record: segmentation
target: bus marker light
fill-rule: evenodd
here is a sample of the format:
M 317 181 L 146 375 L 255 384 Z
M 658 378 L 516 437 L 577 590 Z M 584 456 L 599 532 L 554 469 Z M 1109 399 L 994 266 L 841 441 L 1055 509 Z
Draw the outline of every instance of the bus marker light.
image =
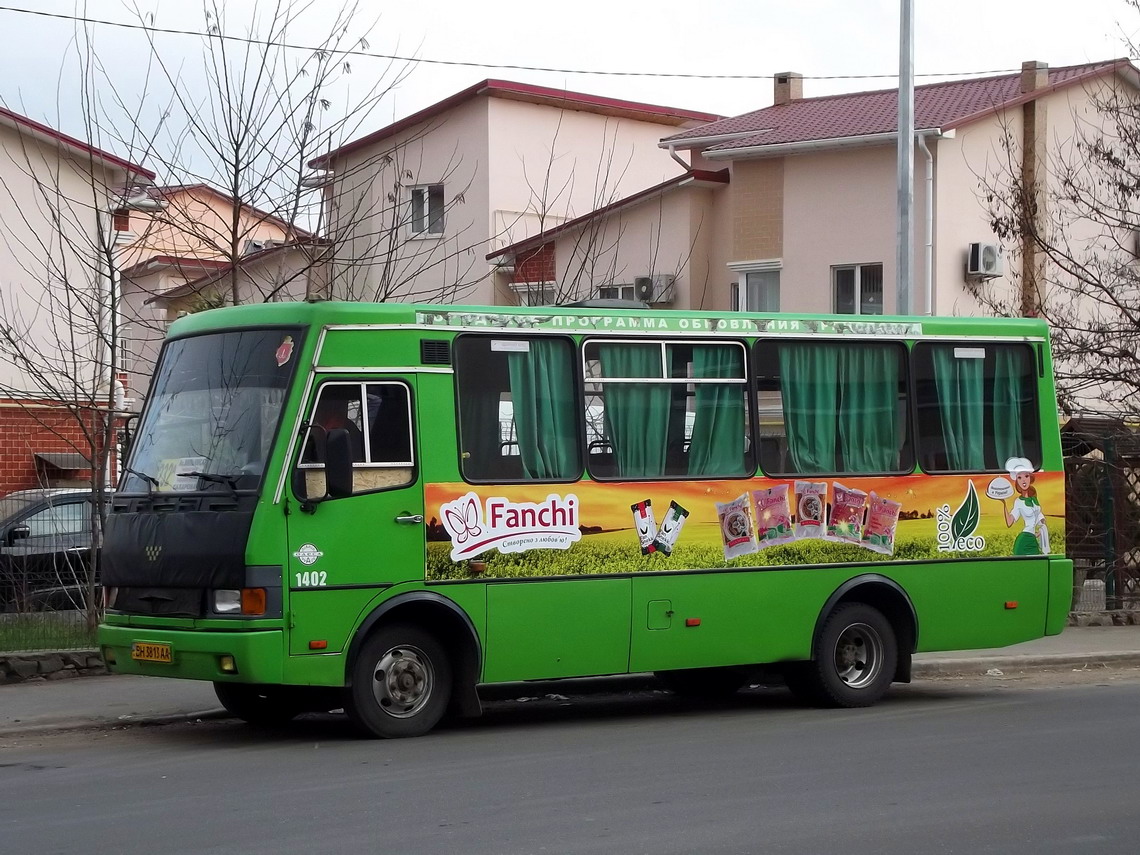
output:
M 1018 608 L 1018 601 L 1007 601 L 1003 604 L 1006 610 L 1012 610 Z
M 243 588 L 241 591 L 241 613 L 244 615 L 263 615 L 266 611 L 266 590 L 263 588 Z
M 328 645 L 327 640 L 311 640 L 308 644 L 309 649 L 316 650 L 322 650 L 327 649 Z
M 688 627 L 693 627 L 700 626 L 701 622 L 701 618 L 687 618 L 685 621 L 685 625 Z
M 222 672 L 227 673 L 237 673 L 237 667 L 233 655 L 223 655 L 219 657 L 219 667 Z
M 114 649 L 110 647 L 103 647 L 102 653 L 105 664 L 112 665 L 116 664 L 116 655 Z

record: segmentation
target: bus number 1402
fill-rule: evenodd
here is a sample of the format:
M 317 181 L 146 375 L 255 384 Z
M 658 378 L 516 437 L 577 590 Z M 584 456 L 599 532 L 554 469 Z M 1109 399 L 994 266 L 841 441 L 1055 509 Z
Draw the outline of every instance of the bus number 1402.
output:
M 326 571 L 307 571 L 295 574 L 297 587 L 318 587 L 326 585 L 326 581 L 327 575 Z

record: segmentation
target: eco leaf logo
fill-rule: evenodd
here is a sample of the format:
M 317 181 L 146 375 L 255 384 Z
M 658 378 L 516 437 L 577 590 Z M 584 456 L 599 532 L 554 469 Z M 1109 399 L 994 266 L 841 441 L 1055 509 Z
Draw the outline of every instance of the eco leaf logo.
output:
M 980 522 L 980 505 L 972 479 L 967 484 L 966 498 L 952 515 L 948 503 L 937 509 L 937 547 L 939 551 L 979 552 L 985 548 L 985 538 L 975 534 Z

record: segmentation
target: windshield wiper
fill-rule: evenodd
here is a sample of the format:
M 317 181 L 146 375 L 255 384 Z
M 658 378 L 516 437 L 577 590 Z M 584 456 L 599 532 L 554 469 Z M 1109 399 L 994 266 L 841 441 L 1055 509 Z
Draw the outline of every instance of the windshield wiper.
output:
M 236 493 L 239 476 L 208 473 L 197 471 L 193 471 L 185 474 L 189 476 L 194 477 L 210 482 L 223 484 L 230 488 L 232 492 Z
M 154 477 L 140 471 L 125 467 L 123 469 L 124 473 L 132 474 L 144 480 L 149 486 L 148 492 L 152 492 L 156 488 L 160 488 L 160 482 Z

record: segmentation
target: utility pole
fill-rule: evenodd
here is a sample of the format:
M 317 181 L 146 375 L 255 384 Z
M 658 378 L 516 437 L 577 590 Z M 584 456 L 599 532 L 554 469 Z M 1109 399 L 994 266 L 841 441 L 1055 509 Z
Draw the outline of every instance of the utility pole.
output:
M 897 221 L 896 284 L 897 289 L 896 314 L 910 314 L 911 302 L 913 255 L 913 205 L 914 135 L 914 74 L 913 70 L 914 44 L 913 0 L 900 0 L 900 48 L 898 96 Z

